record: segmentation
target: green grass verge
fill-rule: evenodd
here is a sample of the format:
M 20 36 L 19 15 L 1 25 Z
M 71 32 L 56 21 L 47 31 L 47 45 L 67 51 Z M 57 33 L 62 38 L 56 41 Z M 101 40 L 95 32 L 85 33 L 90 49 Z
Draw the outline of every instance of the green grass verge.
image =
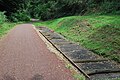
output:
M 92 16 L 74 16 L 61 18 L 53 20 L 42 22 L 37 23 L 39 22 L 34 23 L 35 26 L 46 26 L 59 33 L 66 37 L 68 39 L 72 41 L 76 42 L 90 50 L 96 53 L 97 54 L 101 55 L 108 58 L 112 59 L 118 62 L 120 62 L 120 16 L 118 15 L 106 15 L 96 16 L 90 15 Z
M 78 74 L 74 74 L 73 77 L 77 80 L 86 80 L 85 77 L 85 76 Z
M 3 36 L 11 29 L 16 25 L 16 23 L 12 23 L 6 22 L 0 25 L 0 38 Z

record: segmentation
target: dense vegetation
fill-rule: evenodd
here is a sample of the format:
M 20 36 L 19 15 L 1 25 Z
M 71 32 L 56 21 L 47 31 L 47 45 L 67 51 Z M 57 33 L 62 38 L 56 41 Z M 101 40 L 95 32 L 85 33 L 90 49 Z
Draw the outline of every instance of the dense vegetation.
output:
M 6 20 L 6 15 L 4 15 L 4 12 L 0 12 L 0 25 L 4 23 Z
M 82 15 L 90 13 L 103 14 L 120 14 L 120 10 L 119 12 L 120 6 L 120 0 L 0 0 L 0 8 L 1 6 L 0 10 L 2 11 L 6 11 L 6 13 L 12 21 L 24 21 L 22 20 L 26 21 L 30 19 L 30 17 L 33 18 L 38 18 L 42 20 L 45 20 L 57 18 L 65 16 L 78 15 Z
M 103 56 L 114 60 L 120 62 L 120 16 L 118 15 L 107 16 L 105 15 L 100 16 L 92 15 L 94 16 L 89 15 L 91 16 L 78 16 L 66 17 L 53 20 L 44 22 L 35 23 L 36 26 L 46 26 L 61 34 L 67 38 L 68 39 L 78 43 L 83 46 L 99 55 L 101 55 Z
M 13 23 L 7 22 L 6 15 L 4 15 L 4 12 L 0 12 L 0 38 L 5 34 L 9 31 L 7 30 L 9 30 L 14 27 L 16 23 Z

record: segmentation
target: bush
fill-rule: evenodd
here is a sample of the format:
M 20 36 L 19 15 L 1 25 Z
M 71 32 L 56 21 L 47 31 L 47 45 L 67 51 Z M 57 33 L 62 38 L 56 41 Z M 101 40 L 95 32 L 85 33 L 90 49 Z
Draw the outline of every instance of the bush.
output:
M 97 14 L 99 15 L 100 14 L 110 14 L 119 15 L 120 13 L 120 0 L 88 0 L 87 9 L 87 13 L 91 13 L 94 14 L 92 13 Z
M 18 11 L 15 13 L 11 14 L 10 18 L 12 22 L 13 21 L 15 22 L 22 21 L 30 21 L 30 16 L 25 12 L 27 11 Z
M 4 13 L 6 12 L 0 12 L 0 24 L 3 24 L 7 19 L 6 20 L 6 15 Z
M 103 11 L 105 13 L 114 13 L 114 15 L 117 11 L 118 13 L 116 14 L 119 14 L 120 3 L 118 1 L 118 3 L 114 1 L 110 2 L 111 1 L 106 1 L 108 2 L 104 2 L 101 6 L 102 10 L 100 11 Z

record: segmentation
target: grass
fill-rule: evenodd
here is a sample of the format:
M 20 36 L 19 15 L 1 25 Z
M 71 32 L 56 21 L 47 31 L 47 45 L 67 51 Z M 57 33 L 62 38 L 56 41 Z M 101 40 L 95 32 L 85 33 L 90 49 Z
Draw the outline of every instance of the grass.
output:
M 73 77 L 77 80 L 85 80 L 85 76 L 83 75 L 78 74 L 80 73 L 73 73 Z M 67 64 L 65 67 L 68 69 L 72 70 L 73 68 L 72 64 Z
M 74 76 L 73 77 L 77 80 L 85 80 L 85 77 L 82 75 L 78 74 L 74 74 Z
M 8 31 L 13 28 L 16 24 L 17 23 L 4 22 L 6 23 L 1 24 L 0 27 L 0 38 L 6 34 L 7 34 Z
M 38 22 L 34 23 L 34 25 L 39 26 L 46 26 L 55 31 L 61 34 L 67 38 L 68 39 L 77 43 L 78 43 L 83 46 L 97 54 L 114 60 L 118 62 L 120 62 L 120 16 L 118 15 L 101 15 L 99 16 L 91 15 L 89 16 L 75 16 L 65 17 L 53 20 L 42 22 Z

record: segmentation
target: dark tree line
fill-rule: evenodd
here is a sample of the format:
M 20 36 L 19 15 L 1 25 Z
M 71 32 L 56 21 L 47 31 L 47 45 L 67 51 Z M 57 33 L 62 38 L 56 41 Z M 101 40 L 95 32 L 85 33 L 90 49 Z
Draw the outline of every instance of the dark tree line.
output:
M 17 21 L 18 20 L 29 20 L 30 17 L 34 18 L 38 18 L 42 20 L 45 20 L 57 18 L 66 16 L 77 15 L 84 15 L 86 13 L 93 13 L 97 12 L 103 14 L 112 13 L 116 14 L 120 14 L 120 0 L 0 0 L 0 11 L 6 11 L 6 15 L 10 16 L 8 17 L 9 19 Z

